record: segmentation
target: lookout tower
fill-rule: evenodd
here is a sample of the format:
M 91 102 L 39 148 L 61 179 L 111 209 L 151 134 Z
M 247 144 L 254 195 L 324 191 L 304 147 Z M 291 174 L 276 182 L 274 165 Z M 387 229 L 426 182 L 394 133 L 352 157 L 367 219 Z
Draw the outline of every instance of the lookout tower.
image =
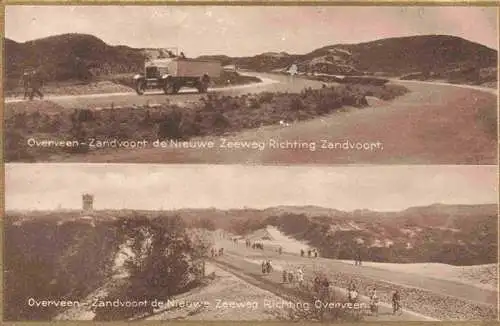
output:
M 93 211 L 93 204 L 94 196 L 90 194 L 83 194 L 82 197 L 82 208 L 84 212 L 89 212 Z

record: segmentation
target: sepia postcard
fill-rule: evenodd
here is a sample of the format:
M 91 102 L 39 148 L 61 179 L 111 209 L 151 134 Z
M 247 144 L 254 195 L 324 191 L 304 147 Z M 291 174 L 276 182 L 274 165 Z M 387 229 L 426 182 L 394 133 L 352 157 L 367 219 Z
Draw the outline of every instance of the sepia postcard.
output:
M 342 323 L 481 322 L 499 320 L 498 259 L 499 255 L 498 92 L 499 8 L 492 6 L 380 6 L 314 5 L 156 4 L 140 5 L 132 2 L 125 4 L 8 4 L 4 6 L 3 71 L 4 196 L 2 254 L 2 316 L 4 322 L 143 322 L 239 324 Z
M 119 6 L 49 6 L 7 5 L 5 9 L 4 69 L 5 161 L 10 162 L 272 164 L 446 164 L 497 165 L 498 43 L 498 11 L 496 7 L 334 6 L 211 6 L 207 5 Z
M 10 321 L 86 320 L 103 321 L 173 320 L 196 321 L 319 321 L 327 322 L 392 321 L 434 321 L 497 320 L 497 262 L 498 236 L 496 168 L 491 166 L 384 166 L 344 167 L 218 165 L 72 164 L 35 164 L 7 164 L 6 169 L 6 215 L 4 221 L 4 319 Z

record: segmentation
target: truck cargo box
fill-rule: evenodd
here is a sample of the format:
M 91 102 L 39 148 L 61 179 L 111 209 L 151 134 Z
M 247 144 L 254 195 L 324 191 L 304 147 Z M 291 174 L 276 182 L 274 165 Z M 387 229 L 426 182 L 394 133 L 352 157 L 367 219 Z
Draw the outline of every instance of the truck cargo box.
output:
M 176 58 L 171 61 L 168 66 L 170 74 L 174 76 L 181 77 L 200 77 L 206 74 L 211 78 L 217 78 L 220 76 L 222 68 L 219 62 L 190 59 Z

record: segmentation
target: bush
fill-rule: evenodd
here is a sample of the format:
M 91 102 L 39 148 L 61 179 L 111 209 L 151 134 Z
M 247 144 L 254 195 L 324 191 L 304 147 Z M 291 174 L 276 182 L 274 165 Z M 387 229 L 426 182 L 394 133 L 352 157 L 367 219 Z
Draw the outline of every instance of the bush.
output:
M 72 153 L 87 153 L 90 149 L 86 146 L 60 149 L 48 148 L 25 148 L 26 154 L 15 144 L 24 142 L 28 135 L 41 138 L 76 140 L 88 143 L 88 137 L 103 139 L 117 138 L 122 140 L 141 139 L 153 141 L 159 139 L 185 140 L 199 136 L 216 135 L 269 125 L 277 124 L 281 121 L 300 121 L 331 113 L 346 105 L 361 107 L 367 106 L 366 95 L 372 95 L 386 100 L 407 93 L 407 89 L 401 86 L 388 84 L 383 86 L 363 85 L 343 85 L 318 89 L 307 89 L 299 94 L 277 93 L 264 92 L 259 94 L 238 96 L 222 96 L 216 93 L 207 94 L 198 102 L 186 107 L 169 104 L 165 104 L 157 108 L 145 107 L 112 108 L 104 110 L 77 109 L 73 111 L 57 110 L 55 114 L 34 108 L 34 113 L 15 109 L 8 113 L 5 120 L 6 134 L 13 139 L 6 139 L 6 161 L 14 161 L 25 160 L 32 156 L 42 160 L 53 154 L 55 150 Z
M 199 281 L 193 275 L 193 259 L 200 250 L 196 247 L 203 244 L 194 244 L 187 235 L 184 223 L 179 217 L 160 217 L 152 219 L 141 216 L 123 220 L 120 227 L 123 237 L 133 241 L 132 250 L 134 254 L 126 263 L 129 273 L 128 282 L 125 287 L 118 292 L 109 296 L 106 300 L 128 300 L 141 301 L 146 300 L 147 305 L 123 309 L 109 308 L 99 308 L 96 312 L 96 320 L 121 320 L 145 314 L 151 314 L 154 308 L 150 303 L 155 300 L 166 301 L 174 295 L 178 294 L 190 289 Z M 205 255 L 205 248 L 201 255 Z

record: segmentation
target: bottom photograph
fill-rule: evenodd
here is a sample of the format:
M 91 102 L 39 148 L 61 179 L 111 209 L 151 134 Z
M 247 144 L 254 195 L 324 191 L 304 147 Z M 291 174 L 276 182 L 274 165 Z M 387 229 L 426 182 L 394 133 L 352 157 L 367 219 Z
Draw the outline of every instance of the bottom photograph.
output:
M 10 321 L 87 320 L 102 321 L 177 320 L 230 321 L 309 321 L 340 322 L 353 321 L 496 320 L 498 316 L 498 205 L 497 168 L 492 166 L 308 166 L 57 164 L 5 164 L 4 273 L 3 317 Z

